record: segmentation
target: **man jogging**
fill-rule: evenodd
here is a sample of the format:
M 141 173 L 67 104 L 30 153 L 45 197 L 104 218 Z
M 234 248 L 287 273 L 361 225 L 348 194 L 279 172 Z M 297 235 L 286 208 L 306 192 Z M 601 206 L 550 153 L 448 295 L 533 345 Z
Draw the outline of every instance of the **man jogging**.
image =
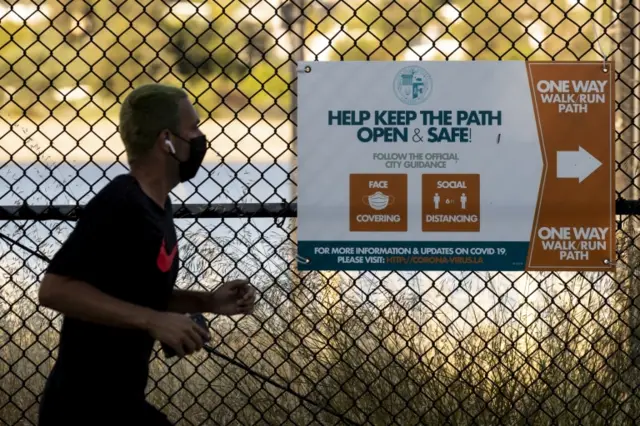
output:
M 177 242 L 169 193 L 178 184 L 194 177 L 201 165 L 207 148 L 205 137 L 199 129 L 198 115 L 182 89 L 152 83 L 132 90 L 121 107 L 119 129 L 129 160 L 131 172 L 115 178 L 90 201 L 73 231 L 52 260 L 41 283 L 39 294 L 40 304 L 64 314 L 57 361 L 47 381 L 40 408 L 40 426 L 150 426 L 169 425 L 167 418 L 145 401 L 150 358 L 155 340 L 165 343 L 181 356 L 198 351 L 209 338 L 208 333 L 193 322 L 185 313 L 208 312 L 223 315 L 249 314 L 254 310 L 255 292 L 246 280 L 236 280 L 224 283 L 213 293 L 174 289 L 179 265 Z

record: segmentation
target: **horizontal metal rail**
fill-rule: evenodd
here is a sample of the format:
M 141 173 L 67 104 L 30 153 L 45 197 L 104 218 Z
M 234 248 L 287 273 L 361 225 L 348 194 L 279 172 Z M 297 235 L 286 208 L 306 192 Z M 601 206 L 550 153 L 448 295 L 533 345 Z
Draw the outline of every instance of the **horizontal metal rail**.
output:
M 297 216 L 297 203 L 216 203 L 214 204 L 173 204 L 174 217 L 183 219 L 196 218 L 208 218 L 212 219 L 229 218 L 291 218 Z M 44 221 L 48 220 L 71 221 L 78 220 L 84 209 L 83 205 L 26 205 L 0 206 L 0 220 L 6 221 L 15 220 L 23 220 Z
M 292 218 L 297 217 L 297 203 L 216 203 L 212 204 L 173 204 L 174 217 L 182 219 L 198 218 L 206 219 L 241 218 Z M 21 220 L 44 221 L 48 220 L 71 221 L 77 220 L 84 209 L 84 205 L 21 205 L 17 206 L 0 206 L 0 220 L 6 221 L 15 220 Z M 640 200 L 633 200 L 617 199 L 615 209 L 617 215 L 640 215 Z

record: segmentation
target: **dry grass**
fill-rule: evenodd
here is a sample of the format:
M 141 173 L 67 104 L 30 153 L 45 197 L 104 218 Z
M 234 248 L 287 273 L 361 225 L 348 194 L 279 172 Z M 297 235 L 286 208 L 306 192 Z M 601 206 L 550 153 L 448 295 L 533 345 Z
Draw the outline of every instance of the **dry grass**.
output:
M 640 414 L 639 370 L 633 366 L 629 323 L 633 318 L 629 291 L 637 286 L 634 269 L 639 257 L 631 238 L 620 232 L 620 257 L 632 267 L 620 267 L 615 281 L 606 276 L 540 274 L 519 276 L 488 276 L 475 291 L 471 282 L 448 274 L 434 281 L 421 274 L 394 291 L 388 280 L 365 274 L 355 280 L 343 273 L 327 278 L 315 272 L 299 278 L 277 255 L 292 249 L 287 243 L 254 245 L 251 257 L 241 256 L 254 241 L 240 233 L 234 239 L 213 239 L 196 231 L 182 250 L 188 259 L 180 284 L 189 288 L 196 280 L 206 286 L 237 269 L 247 271 L 261 290 L 261 301 L 254 316 L 238 319 L 208 317 L 219 349 L 273 378 L 350 417 L 360 424 L 381 425 L 497 425 L 633 425 Z M 172 363 L 159 356 L 153 359 L 148 398 L 179 425 L 235 424 L 312 425 L 342 424 L 338 419 L 252 377 L 242 370 L 203 353 Z M 29 272 L 24 263 L 9 265 L 17 256 L 4 256 L 5 275 L 15 277 L 2 286 L 0 348 L 0 420 L 12 426 L 36 423 L 37 399 L 54 358 L 59 320 L 35 305 L 36 273 Z M 494 301 L 483 307 L 475 302 L 489 289 Z M 519 303 L 512 300 L 514 290 L 522 294 Z M 455 298 L 472 302 L 460 306 Z M 468 296 L 461 299 L 458 293 L 462 288 Z M 635 235 L 628 225 L 625 232 Z

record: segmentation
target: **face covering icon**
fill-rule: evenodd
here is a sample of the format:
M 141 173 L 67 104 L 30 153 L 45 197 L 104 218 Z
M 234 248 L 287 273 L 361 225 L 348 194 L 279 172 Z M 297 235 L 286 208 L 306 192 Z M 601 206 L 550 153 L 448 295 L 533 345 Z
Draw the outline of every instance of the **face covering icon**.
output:
M 389 205 L 393 203 L 393 196 L 388 196 L 379 191 L 369 196 L 363 198 L 363 202 L 368 205 L 375 210 L 383 210 Z

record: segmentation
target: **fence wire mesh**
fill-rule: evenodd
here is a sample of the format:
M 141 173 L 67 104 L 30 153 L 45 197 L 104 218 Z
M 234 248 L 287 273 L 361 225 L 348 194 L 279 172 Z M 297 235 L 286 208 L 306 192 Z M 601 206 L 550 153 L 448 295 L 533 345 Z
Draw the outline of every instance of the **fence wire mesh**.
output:
M 0 213 L 0 231 L 51 257 L 73 227 L 76 211 L 114 176 L 128 170 L 117 130 L 118 105 L 133 87 L 153 80 L 182 86 L 191 94 L 213 147 L 197 179 L 174 190 L 173 203 L 187 206 L 178 212 L 182 265 L 179 287 L 210 290 L 224 278 L 248 276 L 261 293 L 255 314 L 241 319 L 208 317 L 218 350 L 365 425 L 517 425 L 632 425 L 640 422 L 640 285 L 636 269 L 640 262 L 637 211 L 618 217 L 618 269 L 615 274 L 533 273 L 375 273 L 300 273 L 295 267 L 296 135 L 295 62 L 302 60 L 599 60 L 604 56 L 616 61 L 616 102 L 617 190 L 620 199 L 637 200 L 640 127 L 640 5 L 634 0 L 477 0 L 319 0 L 205 0 L 201 2 L 146 0 L 0 1 Z M 246 371 L 201 353 L 176 362 L 154 356 L 147 397 L 178 425 L 341 424 L 340 420 L 248 375 Z M 0 423 L 11 425 L 37 424 L 38 399 L 55 357 L 61 318 L 37 305 L 38 283 L 46 264 L 29 252 L 3 242 L 0 249 Z M 193 212 L 203 208 L 208 214 L 195 219 Z

